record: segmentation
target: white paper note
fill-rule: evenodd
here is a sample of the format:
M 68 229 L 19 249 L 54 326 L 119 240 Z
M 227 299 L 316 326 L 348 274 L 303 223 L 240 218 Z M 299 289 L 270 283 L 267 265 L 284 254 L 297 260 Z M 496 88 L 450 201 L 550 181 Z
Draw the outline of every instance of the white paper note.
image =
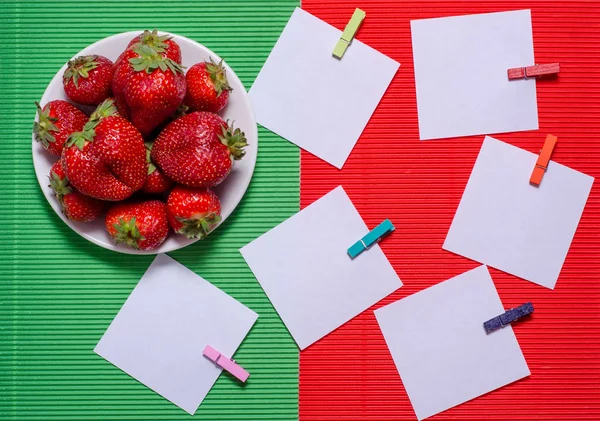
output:
M 374 311 L 379 325 L 417 417 L 421 420 L 477 397 L 529 375 L 529 369 L 510 325 L 488 335 L 483 328 L 483 323 L 505 312 L 487 268 L 482 266 Z
M 530 10 L 515 11 L 410 21 L 411 27 L 417 98 L 419 127 L 421 140 L 538 129 L 538 123 L 535 79 L 509 81 L 506 74 L 509 68 L 535 65 Z
M 443 246 L 447 250 L 496 268 L 548 288 L 554 288 L 580 219 L 594 180 L 592 177 L 551 161 L 539 187 L 530 185 L 529 180 L 538 156 L 534 154 L 487 136 L 483 144 L 451 226 Z
M 300 349 L 304 349 L 374 304 L 401 286 L 401 282 L 379 246 L 375 245 L 352 260 L 346 250 L 370 231 L 366 226 L 342 187 L 338 187 L 297 214 L 241 249 L 242 254 Z
M 259 316 L 248 308 L 171 258 L 161 254 L 156 257 L 107 330 L 94 351 L 111 363 L 187 412 L 193 415 L 221 373 L 222 369 L 202 355 L 204 348 L 209 345 L 228 357 L 233 355 Z
M 249 93 L 257 118 L 258 123 L 338 168 L 342 167 L 400 65 L 393 60 L 355 39 L 349 47 L 341 60 L 331 56 L 342 32 L 297 7 L 254 83 Z

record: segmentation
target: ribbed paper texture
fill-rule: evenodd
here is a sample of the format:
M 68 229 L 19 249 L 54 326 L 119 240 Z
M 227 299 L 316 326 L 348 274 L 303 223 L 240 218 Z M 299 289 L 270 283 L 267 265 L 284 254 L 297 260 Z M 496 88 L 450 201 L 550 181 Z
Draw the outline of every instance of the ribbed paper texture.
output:
M 31 127 L 35 113 L 34 100 L 38 100 L 56 71 L 73 55 L 96 40 L 125 31 L 156 28 L 187 36 L 207 46 L 225 59 L 249 88 L 297 3 L 293 0 L 221 2 L 63 1 L 26 2 L 2 1 L 0 5 L 0 124 L 0 171 L 2 175 L 0 212 L 0 420 L 186 420 L 190 416 L 93 353 L 93 349 L 151 261 L 153 257 L 123 255 L 102 249 L 76 235 L 58 218 L 43 197 L 34 174 L 31 155 Z M 299 152 L 295 146 L 260 128 L 259 158 L 251 186 L 236 212 L 207 240 L 170 255 L 260 314 L 259 319 L 235 357 L 252 374 L 245 387 L 223 374 L 194 417 L 206 420 L 294 420 L 298 419 L 298 349 L 240 255 L 239 248 L 299 210 Z
M 561 74 L 557 81 L 540 81 L 537 85 L 540 131 L 499 135 L 495 137 L 538 154 L 547 133 L 555 134 L 560 139 L 552 159 L 590 175 L 600 177 L 600 2 L 530 1 L 478 2 L 342 1 L 303 0 L 303 8 L 342 30 L 357 6 L 368 13 L 357 38 L 402 63 L 400 69 L 342 171 L 336 169 L 305 152 L 301 157 L 301 206 L 306 206 L 341 183 L 370 228 L 389 217 L 397 230 L 380 244 L 405 285 L 374 308 L 401 298 L 477 266 L 476 263 L 441 249 L 484 136 L 419 142 L 409 20 L 414 19 L 531 8 L 536 62 L 541 63 L 561 62 Z M 600 191 L 597 179 L 554 292 L 496 270 L 489 269 L 506 309 L 532 300 L 536 310 L 532 318 L 513 327 L 532 373 L 530 377 L 455 408 L 430 419 L 489 420 L 600 420 Z M 300 417 L 301 421 L 334 420 L 417 420 L 372 312 L 368 311 L 302 352 L 300 364 Z M 353 54 L 351 45 L 346 54 Z M 370 69 L 364 69 L 366 79 Z

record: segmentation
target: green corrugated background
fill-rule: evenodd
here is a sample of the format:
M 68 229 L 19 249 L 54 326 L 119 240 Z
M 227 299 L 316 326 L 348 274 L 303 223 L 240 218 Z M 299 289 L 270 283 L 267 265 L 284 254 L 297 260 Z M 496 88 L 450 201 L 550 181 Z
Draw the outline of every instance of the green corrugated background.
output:
M 41 194 L 33 171 L 31 155 L 31 128 L 34 112 L 33 101 L 39 99 L 52 76 L 70 57 L 94 41 L 119 32 L 154 27 L 190 37 L 224 57 L 249 89 L 298 0 L 240 1 L 149 2 L 116 0 L 108 1 L 0 1 L 0 171 L 0 401 L 0 420 L 177 420 L 191 417 L 94 354 L 93 348 L 153 258 L 117 254 L 91 244 L 70 230 L 54 213 Z M 299 149 L 260 127 L 259 159 L 250 189 L 237 210 L 211 238 L 170 255 L 260 314 L 258 322 L 235 356 L 253 374 L 245 388 L 222 375 L 196 414 L 198 420 L 285 420 L 298 418 L 298 350 L 237 250 L 299 209 Z

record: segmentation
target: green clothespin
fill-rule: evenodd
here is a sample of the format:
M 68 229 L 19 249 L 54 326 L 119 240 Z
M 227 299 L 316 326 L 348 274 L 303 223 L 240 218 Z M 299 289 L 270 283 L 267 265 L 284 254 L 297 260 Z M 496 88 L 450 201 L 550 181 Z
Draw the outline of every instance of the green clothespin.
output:
M 390 220 L 386 219 L 380 224 L 366 235 L 360 240 L 350 247 L 347 251 L 351 258 L 353 259 L 365 250 L 369 248 L 374 244 L 378 242 L 385 236 L 395 230 L 394 226 Z
M 337 43 L 333 51 L 333 56 L 339 59 L 342 58 L 346 50 L 354 38 L 356 33 L 361 25 L 363 21 L 366 16 L 365 12 L 358 8 L 356 8 L 349 23 L 346 26 L 342 34 L 340 39 Z

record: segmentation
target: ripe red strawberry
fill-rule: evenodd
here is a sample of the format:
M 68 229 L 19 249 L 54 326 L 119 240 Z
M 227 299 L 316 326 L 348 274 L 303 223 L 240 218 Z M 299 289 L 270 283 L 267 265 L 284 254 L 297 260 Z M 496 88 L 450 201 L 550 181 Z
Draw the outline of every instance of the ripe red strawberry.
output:
M 188 238 L 204 238 L 216 227 L 221 220 L 220 211 L 220 201 L 216 194 L 207 188 L 196 189 L 183 186 L 176 186 L 169 195 L 167 202 L 167 218 L 172 229 L 177 233 L 185 235 Z
M 223 61 L 217 64 L 211 58 L 209 62 L 198 63 L 192 66 L 188 71 L 186 75 L 187 93 L 184 102 L 191 111 L 208 111 L 216 113 L 226 106 L 229 98 L 229 92 L 233 89 L 229 86 L 223 65 Z
M 97 55 L 87 55 L 78 57 L 68 62 L 68 66 L 63 75 L 63 84 L 65 92 L 69 99 L 77 103 L 87 105 L 98 105 L 111 96 L 111 89 L 114 67 L 113 62 L 105 57 Z
M 62 211 L 68 219 L 81 222 L 89 222 L 95 219 L 103 213 L 106 208 L 107 203 L 84 195 L 71 187 L 65 174 L 61 162 L 57 161 L 52 167 L 49 176 L 50 182 L 49 186 L 53 189 L 60 204 Z
M 181 56 L 179 47 L 169 36 L 158 36 L 156 31 L 151 32 L 145 31 L 142 35 L 134 38 L 125 52 L 117 59 L 112 87 L 118 109 L 120 113 L 128 118 L 143 136 L 147 136 L 157 127 L 171 116 L 181 105 L 185 96 L 186 88 L 185 78 L 180 62 Z
M 130 120 L 130 110 L 124 96 L 125 88 L 129 80 L 129 77 L 132 71 L 131 67 L 127 64 L 129 59 L 136 58 L 137 54 L 132 50 L 125 50 L 118 58 L 115 63 L 112 84 L 112 90 L 115 106 L 117 107 L 119 114 L 129 120 Z
M 148 165 L 146 159 L 146 152 L 142 136 L 130 122 L 118 115 L 111 99 L 101 103 L 91 116 L 83 131 L 72 134 L 64 148 L 62 159 L 66 174 L 72 185 L 83 194 L 103 200 L 114 201 L 124 200 L 142 187 L 147 177 Z
M 165 175 L 177 182 L 192 187 L 210 187 L 221 183 L 231 171 L 232 161 L 241 159 L 245 153 L 243 149 L 247 144 L 244 133 L 239 129 L 235 129 L 216 114 L 207 112 L 193 112 L 177 119 L 168 125 L 160 134 L 154 144 L 151 155 L 152 159 L 163 171 Z
M 149 250 L 157 247 L 165 241 L 169 231 L 165 204 L 158 200 L 149 200 L 151 201 L 118 203 L 112 206 L 109 210 L 106 217 L 105 224 L 107 231 L 114 239 L 117 244 L 123 243 L 134 249 Z
M 146 30 L 141 34 L 132 39 L 125 50 L 133 50 L 136 46 L 136 44 L 141 43 L 149 46 L 153 48 L 165 48 L 165 57 L 166 57 L 180 64 L 181 64 L 181 51 L 179 45 L 174 41 L 170 35 L 158 35 L 156 28 L 152 31 Z
M 173 185 L 173 181 L 164 175 L 161 170 L 156 167 L 152 162 L 150 156 L 152 147 L 152 143 L 148 142 L 146 144 L 146 156 L 148 164 L 148 176 L 145 183 L 142 188 L 142 192 L 153 194 L 159 194 L 167 192 Z
M 35 102 L 37 109 L 39 121 L 34 123 L 33 131 L 35 135 L 36 140 L 42 143 L 43 147 L 55 155 L 60 156 L 65 142 L 70 135 L 75 132 L 81 131 L 88 119 L 87 115 L 73 105 L 63 100 L 55 100 L 46 104 L 42 110 L 39 103 Z

